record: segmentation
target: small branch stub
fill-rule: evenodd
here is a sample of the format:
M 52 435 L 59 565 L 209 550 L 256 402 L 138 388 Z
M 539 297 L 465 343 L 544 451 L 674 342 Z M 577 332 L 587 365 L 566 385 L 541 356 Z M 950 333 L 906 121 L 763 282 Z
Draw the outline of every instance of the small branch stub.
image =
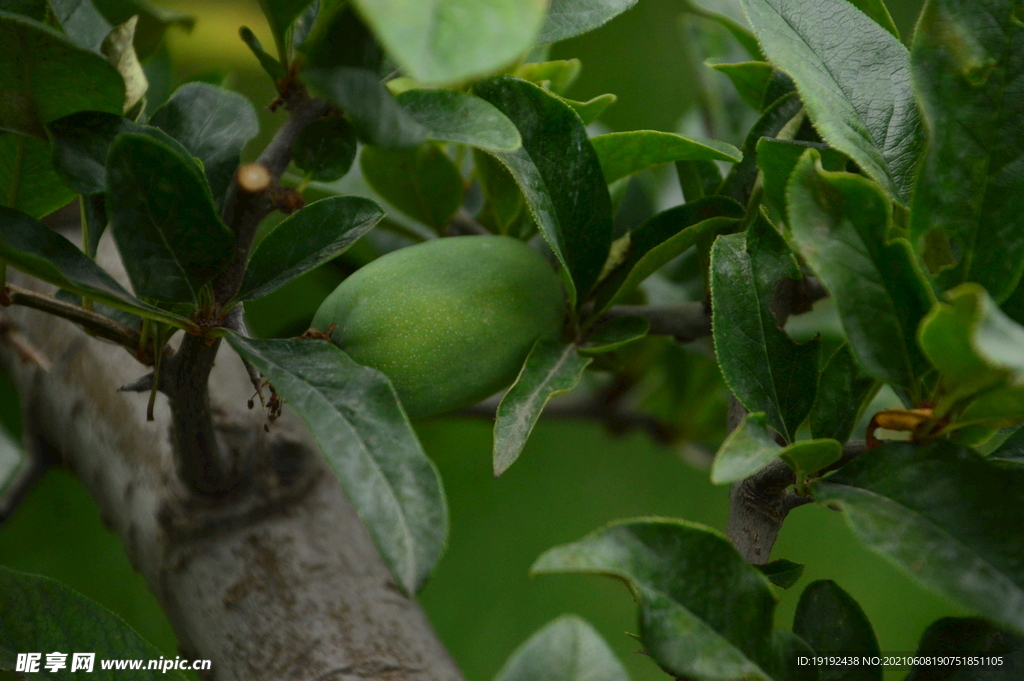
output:
M 237 181 L 239 188 L 248 193 L 255 194 L 261 193 L 267 191 L 270 187 L 273 179 L 267 168 L 258 163 L 249 163 L 240 166 L 237 172 Z

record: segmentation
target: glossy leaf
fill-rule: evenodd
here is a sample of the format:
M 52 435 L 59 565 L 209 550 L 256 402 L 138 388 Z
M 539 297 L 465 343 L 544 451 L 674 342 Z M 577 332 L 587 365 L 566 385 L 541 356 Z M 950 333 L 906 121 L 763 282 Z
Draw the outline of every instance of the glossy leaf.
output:
M 877 392 L 880 384 L 857 363 L 848 345 L 844 343 L 831 356 L 819 375 L 815 401 L 810 414 L 810 425 L 812 438 L 829 438 L 845 443 L 849 438 L 863 410 Z
M 639 339 L 646 337 L 650 330 L 650 324 L 647 319 L 637 316 L 625 316 L 615 318 L 601 325 L 587 337 L 586 343 L 578 347 L 580 352 L 586 354 L 599 354 L 616 350 Z
M 788 218 L 788 206 L 786 202 L 786 194 L 790 178 L 800 158 L 807 149 L 815 149 L 820 153 L 823 169 L 830 171 L 841 171 L 846 169 L 847 156 L 823 144 L 791 140 L 781 140 L 763 136 L 756 144 L 757 156 L 757 166 L 761 173 L 765 196 L 771 206 L 785 218 Z
M 239 34 L 241 38 L 246 44 L 257 59 L 262 67 L 275 82 L 286 75 L 284 68 L 278 60 L 267 52 L 266 52 L 261 43 L 249 27 L 242 26 L 239 30 Z
M 583 301 L 597 280 L 608 254 L 612 235 L 611 202 L 596 154 L 588 140 L 585 128 L 573 111 L 555 97 L 536 85 L 509 77 L 498 77 L 481 81 L 474 86 L 474 93 L 494 105 L 518 127 L 522 140 L 522 148 L 512 152 L 494 152 L 495 156 L 506 166 L 522 190 L 532 214 L 546 240 L 570 277 L 567 287 L 570 305 Z
M 101 45 L 113 27 L 97 9 L 91 0 L 49 0 L 49 4 L 53 11 L 54 17 L 67 35 L 76 45 L 98 53 Z
M 311 179 L 321 182 L 333 182 L 344 176 L 350 169 L 355 159 L 357 148 L 357 140 L 353 130 L 343 118 L 332 116 L 313 121 L 299 134 L 293 147 L 295 166 L 309 174 Z
M 192 82 L 181 86 L 150 118 L 150 124 L 163 130 L 182 144 L 192 156 L 200 158 L 213 196 L 220 202 L 232 180 L 243 148 L 260 130 L 255 111 L 250 101 L 241 95 L 206 83 Z
M 280 61 L 283 65 L 289 62 L 289 57 L 287 49 L 287 33 L 290 26 L 312 0 L 260 0 L 259 4 L 266 18 L 277 47 Z
M 702 240 L 712 238 L 718 231 L 723 230 L 736 223 L 744 214 L 744 208 L 730 199 L 719 196 L 713 196 L 671 208 L 654 216 L 630 232 L 629 250 L 623 262 L 607 276 L 596 292 L 595 311 L 603 311 L 629 294 L 644 280 L 671 260 Z
M 431 227 L 438 232 L 443 231 L 462 204 L 464 189 L 461 175 L 454 163 L 436 144 L 425 143 L 414 149 L 406 150 L 390 150 L 371 147 L 364 147 L 360 156 L 360 165 L 363 176 L 370 186 L 382 197 L 408 216 Z
M 775 72 L 774 68 L 766 62 L 744 62 L 742 63 L 719 63 L 707 64 L 713 69 L 728 77 L 743 100 L 756 111 L 761 111 L 764 105 L 765 94 Z
M 46 141 L 20 134 L 0 131 L 0 205 L 10 207 L 37 218 L 43 217 L 64 205 L 74 198 L 74 192 L 66 186 L 53 167 L 50 146 Z
M 784 589 L 788 589 L 797 583 L 801 577 L 806 566 L 786 559 L 779 559 L 763 565 L 755 566 L 775 585 Z
M 384 215 L 383 210 L 371 200 L 353 196 L 336 196 L 326 198 L 308 205 L 288 217 L 260 242 L 251 256 L 236 300 L 249 300 L 262 297 L 300 276 L 339 255 L 376 224 Z
M 135 292 L 141 296 L 165 302 L 196 303 L 199 289 L 230 262 L 233 256 L 234 235 L 220 219 L 198 168 L 165 145 L 147 136 L 130 133 L 118 136 L 110 146 L 107 175 L 108 179 L 107 208 L 110 224 Z
M 629 677 L 624 667 L 597 631 L 583 619 L 573 615 L 563 615 L 536 632 L 514 652 L 496 677 L 494 681 L 628 681 Z
M 646 130 L 604 134 L 591 138 L 591 143 L 597 153 L 607 184 L 645 169 L 663 163 L 692 160 L 706 160 L 736 162 L 742 160 L 742 153 L 730 144 L 713 140 L 695 140 L 670 133 Z
M 45 139 L 44 125 L 74 112 L 88 110 L 121 114 L 125 94 L 123 80 L 115 68 L 101 55 L 77 46 L 65 36 L 44 25 L 19 15 L 0 12 L 0 92 L 4 93 L 0 106 L 0 130 L 7 130 Z
M 711 480 L 713 484 L 724 484 L 743 479 L 762 469 L 777 458 L 783 447 L 776 442 L 774 435 L 769 427 L 766 415 L 762 412 L 747 413 L 743 419 L 722 443 L 717 452 L 711 470 Z
M 831 0 L 741 0 L 769 61 L 793 78 L 817 131 L 830 145 L 848 155 L 896 200 L 906 204 L 909 198 L 922 142 L 921 122 L 911 87 L 909 54 L 898 39 L 850 3 Z
M 187 327 L 188 321 L 171 313 L 159 310 L 136 299 L 67 239 L 24 214 L 7 208 L 0 207 L 0 258 L 21 271 L 64 289 L 110 306 L 179 327 Z
M 748 133 L 742 148 L 743 160 L 731 167 L 718 192 L 733 199 L 744 205 L 748 204 L 759 175 L 757 150 L 759 141 L 765 137 L 774 137 L 782 133 L 801 114 L 803 106 L 797 94 L 793 92 L 781 97 L 765 108 Z
M 321 90 L 325 97 L 344 110 L 358 136 L 367 143 L 388 149 L 400 149 L 414 147 L 426 138 L 428 131 L 410 114 L 401 108 L 376 74 L 366 69 L 349 67 L 338 67 L 329 69 L 309 69 L 304 74 L 306 80 Z
M 866 453 L 827 479 L 812 484 L 815 499 L 841 509 L 855 534 L 872 549 L 877 551 L 920 582 L 993 621 L 1024 633 L 1024 537 L 1019 530 L 1024 524 L 1024 469 L 998 466 L 967 450 L 942 439 L 926 446 L 891 443 Z
M 448 526 L 447 508 L 440 477 L 435 466 L 425 455 L 388 379 L 380 371 L 357 364 L 339 349 L 326 341 L 249 339 L 230 333 L 227 340 L 239 354 L 253 364 L 273 385 L 285 402 L 305 419 L 319 447 L 386 560 L 398 585 L 409 595 L 421 588 L 444 549 Z
M 726 539 L 712 529 L 688 522 L 657 519 L 640 519 L 615 523 L 576 542 L 549 550 L 534 563 L 531 573 L 573 573 L 602 574 L 624 581 L 640 604 L 640 634 L 647 651 L 663 669 L 677 676 L 701 678 L 766 680 L 773 679 L 766 670 L 774 666 L 772 646 L 772 613 L 776 602 L 768 580 L 757 569 L 746 563 Z
M 820 343 L 816 339 L 799 345 L 782 329 L 785 319 L 778 317 L 775 309 L 777 286 L 803 278 L 797 261 L 784 240 L 767 218 L 760 214 L 744 234 L 722 236 L 715 241 L 711 256 L 712 327 L 717 357 L 726 382 L 737 398 L 750 411 L 765 412 L 770 426 L 788 442 L 794 441 L 797 429 L 809 413 L 814 402 Z
M 167 8 L 155 6 L 147 0 L 92 0 L 93 3 L 112 25 L 122 24 L 134 15 L 139 16 L 139 21 L 135 34 L 135 48 L 139 58 L 144 60 L 156 52 L 162 41 L 164 34 L 170 27 L 176 26 L 190 32 L 195 23 L 195 17 Z
M 1024 271 L 1024 176 L 1019 167 L 1024 150 L 1024 128 L 1018 112 L 1024 109 L 1024 46 L 1024 26 L 1020 18 L 1020 4 L 1012 0 L 979 0 L 973 3 L 956 0 L 931 0 L 923 12 L 913 44 L 913 75 L 929 134 L 927 153 L 923 157 L 913 208 L 911 228 L 914 240 L 927 250 L 931 231 L 938 230 L 948 237 L 957 265 L 938 277 L 942 289 L 964 281 L 978 281 L 999 303 L 1008 297 Z
M 117 678 L 144 681 L 160 679 L 175 679 L 182 681 L 187 677 L 177 671 L 146 670 L 114 673 L 101 670 L 98 660 L 133 658 L 155 660 L 161 657 L 160 651 L 144 640 L 123 620 L 99 604 L 55 580 L 46 577 L 19 572 L 0 566 L 0 651 L 43 653 L 38 674 L 31 677 L 64 681 L 83 677 L 83 670 L 71 671 L 73 660 L 72 651 L 87 651 L 95 654 L 97 661 L 89 677 L 107 681 Z M 46 654 L 53 651 L 67 651 L 64 669 L 51 673 L 45 669 Z M 13 670 L 3 654 L 0 658 L 0 669 Z
M 809 150 L 801 158 L 789 183 L 788 199 L 792 238 L 803 256 L 815 271 L 833 298 L 854 354 L 873 377 L 908 390 L 916 397 L 916 381 L 927 369 L 927 363 L 917 345 L 916 331 L 920 322 L 932 307 L 933 296 L 906 239 L 890 237 L 891 206 L 874 184 L 857 175 L 822 171 L 817 151 Z
M 497 410 L 494 428 L 493 469 L 496 477 L 504 473 L 520 455 L 532 430 L 539 419 L 544 408 L 551 398 L 570 391 L 579 383 L 584 369 L 590 364 L 591 359 L 580 355 L 574 345 L 564 345 L 550 340 L 541 339 L 534 344 L 515 382 L 502 399 Z
M 586 101 L 582 102 L 559 97 L 560 100 L 575 111 L 585 125 L 589 125 L 598 119 L 603 112 L 618 100 L 615 94 L 603 94 Z
M 957 656 L 999 658 L 999 664 L 953 666 L 917 665 L 908 673 L 905 681 L 974 681 L 979 678 L 988 681 L 1016 681 L 1024 669 L 1024 638 L 997 627 L 982 619 L 961 617 L 944 617 L 932 623 L 922 636 L 915 657 L 928 658 Z
M 465 144 L 491 151 L 513 151 L 521 146 L 520 135 L 514 123 L 495 107 L 483 99 L 467 93 L 438 89 L 413 89 L 396 96 L 397 103 L 428 131 L 427 136 L 432 139 Z
M 536 41 L 540 43 L 550 43 L 566 39 L 595 29 L 635 5 L 637 0 L 551 0 L 546 20 Z
M 880 655 L 879 645 L 872 627 L 861 607 L 850 595 L 831 580 L 818 580 L 808 585 L 802 593 L 794 617 L 793 632 L 807 642 L 818 656 L 834 656 L 876 657 Z M 821 666 L 821 681 L 882 681 L 882 665 L 861 664 L 856 666 L 826 665 Z
M 356 6 L 388 51 L 412 78 L 426 84 L 450 83 L 496 70 L 527 51 L 535 40 L 543 21 L 546 4 L 543 0 L 494 0 L 484 3 L 477 0 L 424 0 L 411 4 L 402 0 L 355 0 Z

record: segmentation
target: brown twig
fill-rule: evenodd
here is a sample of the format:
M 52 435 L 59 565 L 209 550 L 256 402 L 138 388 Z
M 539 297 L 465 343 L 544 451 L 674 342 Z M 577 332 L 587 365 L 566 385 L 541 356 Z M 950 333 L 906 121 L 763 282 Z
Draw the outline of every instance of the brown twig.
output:
M 12 284 L 6 284 L 6 292 L 11 304 L 25 306 L 64 318 L 80 325 L 93 336 L 114 342 L 124 347 L 134 355 L 138 350 L 141 338 L 140 331 L 102 315 L 79 306 L 59 300 L 51 296 L 28 290 Z

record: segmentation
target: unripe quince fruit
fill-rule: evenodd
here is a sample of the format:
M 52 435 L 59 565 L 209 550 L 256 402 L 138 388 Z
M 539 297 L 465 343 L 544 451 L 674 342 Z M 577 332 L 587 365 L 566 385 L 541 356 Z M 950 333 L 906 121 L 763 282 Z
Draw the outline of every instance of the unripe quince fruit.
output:
M 325 299 L 314 318 L 313 327 L 325 332 L 336 323 L 330 338 L 357 362 L 381 370 L 390 378 L 408 415 L 414 418 L 437 414 L 469 406 L 507 386 L 514 380 L 534 342 L 540 337 L 557 338 L 562 328 L 564 301 L 559 278 L 542 256 L 519 240 L 502 236 L 462 236 L 437 239 L 389 253 L 356 271 Z

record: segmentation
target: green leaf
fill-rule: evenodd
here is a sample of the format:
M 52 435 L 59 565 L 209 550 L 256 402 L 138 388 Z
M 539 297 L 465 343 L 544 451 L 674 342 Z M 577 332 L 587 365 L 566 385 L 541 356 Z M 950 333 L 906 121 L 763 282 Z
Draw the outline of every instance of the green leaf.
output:
M 897 201 L 904 203 L 909 199 L 922 139 L 921 123 L 911 87 L 909 54 L 899 40 L 850 3 L 833 0 L 741 0 L 769 61 L 793 78 L 817 131 L 830 145 L 851 157 L 866 174 L 877 181 Z
M 310 204 L 289 216 L 259 243 L 249 261 L 243 281 L 234 300 L 251 300 L 265 296 L 289 282 L 339 255 L 377 223 L 384 215 L 383 210 L 371 200 L 353 196 L 337 196 L 323 199 Z
M 613 94 L 602 94 L 584 102 L 567 99 L 559 96 L 560 100 L 575 111 L 585 125 L 589 125 L 598 119 L 605 109 L 616 102 L 618 98 Z
M 139 18 L 134 16 L 127 21 L 113 28 L 103 41 L 100 50 L 116 68 L 124 80 L 126 93 L 123 111 L 130 117 L 134 117 L 136 112 L 141 112 L 149 85 L 145 72 L 135 51 L 133 41 Z
M 495 478 L 504 473 L 520 455 L 532 430 L 539 419 L 545 405 L 555 396 L 569 392 L 579 383 L 584 370 L 590 363 L 592 359 L 580 355 L 574 345 L 565 345 L 541 338 L 533 346 L 515 382 L 502 399 L 497 410 L 494 428 L 493 467 Z
M 0 0 L 0 11 L 22 15 L 39 22 L 46 21 L 48 10 L 48 4 L 47 0 Z
M 181 86 L 150 118 L 150 124 L 163 130 L 181 143 L 191 156 L 197 157 L 202 163 L 212 194 L 219 204 L 232 181 L 243 148 L 260 130 L 253 105 L 242 95 L 206 83 L 192 82 Z
M 685 202 L 690 203 L 711 195 L 716 194 L 723 181 L 722 173 L 714 161 L 679 161 L 675 164 L 679 183 Z
M 1024 176 L 1019 169 L 1019 160 L 1024 153 L 1024 129 L 1019 124 L 1019 113 L 1024 107 L 1024 91 L 1018 85 L 1024 77 L 1024 28 L 1020 18 L 1020 4 L 1014 0 L 981 0 L 971 3 L 931 0 L 922 14 L 914 39 L 912 59 L 913 76 L 929 135 L 914 197 L 911 230 L 914 241 L 926 249 L 930 232 L 943 231 L 951 244 L 956 266 L 938 277 L 941 288 L 949 288 L 965 280 L 981 283 L 998 303 L 1008 298 L 1024 271 Z
M 914 657 L 928 658 L 958 656 L 967 657 L 998 657 L 1000 664 L 952 666 L 916 665 L 908 674 L 905 681 L 974 681 L 979 678 L 988 681 L 1015 681 L 1024 667 L 1024 639 L 979 618 L 964 618 L 946 617 L 933 622 L 924 633 Z
M 807 642 L 818 656 L 838 656 L 875 657 L 880 656 L 880 649 L 873 628 L 859 604 L 832 580 L 818 580 L 808 585 L 801 595 L 794 618 L 793 632 Z M 855 666 L 825 665 L 821 666 L 821 681 L 882 681 L 882 665 L 863 664 Z
M 268 53 L 267 53 L 258 39 L 249 27 L 242 26 L 239 30 L 239 35 L 256 57 L 262 67 L 275 83 L 278 80 L 285 77 L 286 73 L 284 68 L 278 60 Z
M 135 292 L 141 296 L 165 302 L 196 303 L 199 289 L 230 262 L 233 256 L 234 236 L 218 216 L 208 189 L 194 164 L 178 155 L 174 150 L 148 136 L 129 133 L 119 135 L 110 146 L 107 167 L 108 186 L 107 207 L 110 224 Z
M 495 107 L 483 99 L 466 93 L 440 89 L 414 89 L 403 92 L 396 97 L 397 103 L 428 130 L 427 137 L 437 140 L 466 144 L 489 151 L 514 151 L 522 145 L 520 135 L 514 123 Z
M 712 327 L 716 353 L 725 381 L 740 402 L 750 411 L 765 413 L 770 426 L 788 442 L 793 442 L 797 429 L 809 413 L 814 402 L 820 343 L 816 339 L 799 345 L 782 329 L 786 319 L 775 316 L 777 288 L 782 284 L 803 279 L 800 267 L 785 241 L 766 217 L 761 213 L 744 234 L 722 236 L 715 241 L 711 254 Z
M 273 385 L 286 402 L 305 419 L 319 447 L 386 560 L 398 585 L 409 595 L 421 588 L 444 549 L 448 527 L 448 515 L 441 479 L 435 466 L 425 455 L 388 379 L 379 371 L 358 365 L 329 342 L 300 340 L 255 340 L 231 333 L 226 337 L 233 348 L 254 365 Z
M 967 282 L 947 293 L 948 303 L 938 303 L 921 324 L 919 335 L 920 346 L 940 375 L 942 395 L 935 407 L 936 418 L 956 409 L 965 400 L 980 393 L 1006 388 L 1024 391 L 1024 358 L 1019 350 L 1024 346 L 1024 328 L 1006 316 L 979 285 Z M 984 415 L 975 413 L 974 418 L 980 418 Z M 1024 410 L 1018 417 L 1024 419 Z
M 297 17 L 305 10 L 306 6 L 310 4 L 311 0 L 259 0 L 260 6 L 266 18 L 274 38 L 281 64 L 287 64 L 290 60 L 288 52 L 287 36 L 288 30 Z
M 91 0 L 48 0 L 57 21 L 71 40 L 82 48 L 98 53 L 103 42 L 112 29 L 112 25 L 106 19 L 96 8 Z
M 1024 467 L 1009 468 L 992 464 L 971 451 L 941 439 L 927 446 L 891 443 L 864 454 L 827 479 L 812 484 L 815 499 L 841 509 L 855 534 L 872 549 L 877 551 L 920 582 L 985 617 L 1019 632 L 1024 632 L 1024 540 L 1019 528 L 1024 527 Z
M 760 470 L 777 458 L 783 447 L 778 444 L 768 424 L 766 415 L 762 412 L 747 413 L 743 419 L 722 443 L 717 452 L 711 470 L 711 480 L 713 484 L 725 484 L 746 478 Z
M 629 250 L 624 261 L 603 280 L 595 294 L 595 314 L 602 312 L 632 293 L 640 283 L 671 260 L 702 240 L 710 239 L 718 232 L 736 223 L 744 214 L 744 208 L 730 199 L 719 196 L 710 197 L 665 210 L 649 219 L 629 233 Z
M 845 443 L 849 438 L 863 410 L 878 391 L 880 384 L 865 372 L 855 359 L 848 344 L 844 343 L 831 356 L 819 375 L 815 401 L 809 416 L 812 438 L 829 438 Z
M 124 83 L 119 73 L 105 58 L 94 52 L 78 47 L 65 36 L 44 25 L 21 16 L 0 11 L 0 92 L 4 92 L 0 104 L 0 130 L 6 130 L 46 139 L 43 125 L 77 111 L 92 110 L 120 114 L 125 100 Z
M 370 30 L 350 2 L 326 1 L 321 3 L 307 36 L 301 46 L 301 50 L 305 55 L 304 65 L 320 69 L 331 69 L 337 67 L 349 67 L 368 70 L 380 76 L 384 75 L 385 54 Z
M 299 135 L 293 147 L 295 165 L 301 170 L 305 171 L 313 180 L 321 182 L 333 182 L 344 176 L 352 166 L 357 152 L 357 140 L 351 127 L 342 117 L 333 116 L 315 120 L 306 126 Z
M 72 673 L 73 651 L 87 651 L 94 654 L 97 660 L 88 678 L 109 681 L 116 678 L 137 681 L 163 679 L 186 679 L 180 672 L 172 671 L 169 676 L 160 670 L 120 671 L 116 673 L 101 670 L 98 660 L 133 658 L 155 660 L 162 657 L 160 651 L 140 637 L 127 623 L 99 604 L 53 579 L 19 572 L 0 566 L 0 650 L 23 652 L 39 652 L 43 654 L 39 671 L 54 681 L 83 678 L 83 670 Z M 53 651 L 67 651 L 66 668 L 51 674 L 45 670 L 46 654 Z M 5 661 L 0 661 L 0 669 L 12 670 Z
M 50 144 L 43 140 L 16 133 L 0 132 L 0 206 L 8 206 L 37 218 L 44 216 L 66 204 L 74 198 L 74 192 L 66 187 L 55 170 L 51 161 Z
M 693 0 L 685 0 L 682 7 L 684 11 L 716 23 L 727 30 L 753 60 L 764 61 L 764 56 L 757 39 L 747 28 L 730 17 L 720 13 L 708 10 L 702 6 L 693 2 Z
M 772 642 L 772 614 L 776 603 L 768 580 L 754 567 L 746 563 L 726 539 L 713 530 L 697 524 L 663 519 L 640 519 L 615 523 L 574 543 L 550 549 L 535 562 L 531 573 L 571 573 L 602 574 L 624 581 L 640 604 L 640 630 L 643 643 L 656 662 L 672 675 L 699 678 L 767 680 L 774 678 L 765 671 L 775 664 Z
M 639 339 L 646 337 L 650 330 L 650 324 L 645 318 L 637 316 L 626 316 L 615 318 L 601 325 L 588 336 L 585 343 L 578 348 L 582 354 L 600 354 L 616 350 Z
M 163 311 L 137 300 L 67 239 L 24 214 L 7 208 L 0 207 L 0 258 L 21 271 L 74 293 L 108 305 L 181 328 L 186 328 L 191 324 L 182 317 Z
M 629 677 L 624 667 L 597 631 L 583 619 L 573 615 L 563 615 L 545 626 L 534 634 L 512 654 L 502 669 L 495 677 L 495 681 L 628 681 Z
M 900 34 L 883 0 L 849 0 L 849 2 L 866 14 L 878 24 L 889 32 L 898 40 L 900 40 Z
M 344 110 L 358 136 L 367 143 L 384 148 L 397 149 L 414 147 L 426 138 L 428 131 L 409 113 L 401 108 L 376 74 L 366 69 L 349 67 L 338 67 L 327 69 L 309 69 L 303 73 L 308 82 L 322 91 L 325 97 Z
M 732 145 L 714 140 L 694 140 L 670 133 L 647 130 L 603 134 L 590 139 L 598 156 L 606 182 L 610 184 L 619 179 L 656 165 L 676 161 L 703 160 L 739 162 L 743 155 Z
M 826 439 L 803 440 L 794 443 L 780 451 L 778 455 L 796 474 L 796 491 L 800 494 L 805 494 L 806 484 L 808 477 L 839 461 L 842 455 L 842 444 L 836 440 Z
M 534 83 L 561 95 L 575 82 L 581 70 L 582 65 L 579 59 L 571 59 L 520 64 L 511 75 Z
M 551 0 L 546 19 L 536 42 L 540 44 L 557 42 L 593 30 L 635 5 L 637 0 Z
M 412 78 L 424 84 L 439 84 L 456 82 L 493 71 L 511 62 L 531 47 L 543 22 L 546 3 L 542 0 L 494 0 L 484 3 L 477 0 L 423 0 L 412 4 L 399 0 L 355 0 L 355 5 L 389 53 Z
M 934 297 L 905 238 L 890 238 L 891 208 L 887 199 L 873 183 L 857 175 L 822 171 L 817 151 L 808 150 L 801 158 L 790 180 L 788 198 L 792 238 L 803 256 L 818 275 L 834 300 L 854 354 L 871 375 L 909 391 L 915 403 L 918 396 L 917 380 L 927 371 L 927 362 L 917 346 L 916 331 L 920 322 L 932 307 Z
M 779 559 L 763 565 L 756 566 L 772 583 L 781 588 L 787 589 L 793 586 L 801 577 L 805 569 L 804 565 L 785 559 Z
M 1012 433 L 989 457 L 995 459 L 1024 462 L 1024 425 Z
M 517 126 L 522 139 L 522 148 L 512 152 L 492 152 L 506 166 L 522 190 L 532 214 L 549 245 L 569 276 L 567 288 L 570 305 L 582 303 L 600 275 L 610 248 L 612 233 L 611 202 L 596 153 L 588 140 L 586 130 L 578 116 L 560 100 L 536 85 L 509 76 L 485 79 L 474 86 L 474 93 L 493 104 Z
M 493 220 L 494 231 L 501 234 L 518 236 L 518 228 L 525 214 L 529 218 L 523 195 L 511 174 L 495 157 L 478 150 L 473 150 L 473 156 L 476 178 L 479 182 L 486 199 L 486 205 L 479 218 L 487 216 Z
M 756 111 L 761 111 L 764 105 L 765 93 L 775 74 L 775 69 L 766 62 L 757 62 L 727 63 L 712 63 L 706 64 L 711 68 L 727 76 L 733 84 L 741 98 L 752 108 Z
M 122 24 L 134 15 L 139 15 L 139 22 L 135 34 L 135 48 L 139 58 L 145 60 L 159 48 L 165 33 L 171 26 L 177 26 L 187 31 L 191 30 L 195 23 L 195 17 L 173 10 L 156 6 L 145 0 L 91 0 L 97 9 L 114 25 Z
M 841 171 L 846 169 L 847 156 L 823 144 L 792 140 L 783 140 L 767 137 L 763 137 L 756 142 L 757 160 L 756 164 L 761 173 L 765 196 L 769 204 L 786 219 L 788 219 L 788 206 L 786 202 L 786 194 L 790 178 L 800 158 L 807 149 L 815 149 L 820 153 L 824 170 Z
M 363 148 L 359 159 L 363 177 L 378 194 L 404 214 L 431 227 L 438 232 L 442 232 L 452 219 L 463 201 L 464 189 L 461 175 L 454 163 L 437 145 L 429 142 L 409 150 L 390 150 L 367 146 Z

